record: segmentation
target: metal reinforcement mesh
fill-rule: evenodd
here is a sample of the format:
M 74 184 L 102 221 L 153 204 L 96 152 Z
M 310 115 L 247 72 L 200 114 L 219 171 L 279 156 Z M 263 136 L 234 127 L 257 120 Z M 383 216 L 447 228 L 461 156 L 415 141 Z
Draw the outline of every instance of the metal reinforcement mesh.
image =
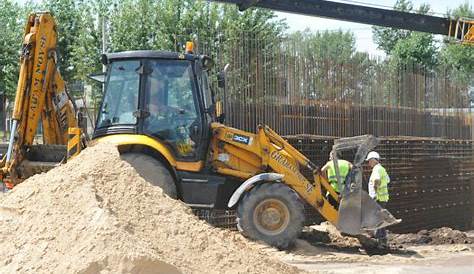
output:
M 438 67 L 429 69 L 417 64 L 398 64 L 372 57 L 360 52 L 349 54 L 342 52 L 338 55 L 336 49 L 332 50 L 324 49 L 324 44 L 316 44 L 297 36 L 267 38 L 263 35 L 252 35 L 245 31 L 225 40 L 217 39 L 209 44 L 201 43 L 199 49 L 216 60 L 216 70 L 223 68 L 226 63 L 231 64 L 228 73 L 226 94 L 214 85 L 214 89 L 225 103 L 225 111 L 227 115 L 227 124 L 241 129 L 253 131 L 258 123 L 267 124 L 283 135 L 304 134 L 344 137 L 366 134 L 373 134 L 377 136 L 411 136 L 438 137 L 452 139 L 471 139 L 472 122 L 470 109 L 469 84 L 457 78 L 455 73 L 443 67 Z
M 392 228 L 396 232 L 416 231 L 421 229 L 444 226 L 466 229 L 473 218 L 474 177 L 474 152 L 472 144 L 472 119 L 470 107 L 469 85 L 456 77 L 455 73 L 443 67 L 429 69 L 416 64 L 397 64 L 371 57 L 364 53 L 344 54 L 329 56 L 324 44 L 316 44 L 296 36 L 274 38 L 244 32 L 229 39 L 218 39 L 209 44 L 201 43 L 200 50 L 214 58 L 221 69 L 226 63 L 230 63 L 225 94 L 214 85 L 214 89 L 225 103 L 226 124 L 241 129 L 254 132 L 258 124 L 267 124 L 282 135 L 286 135 L 289 141 L 319 166 L 327 160 L 334 138 L 370 134 L 377 136 L 400 136 L 391 138 L 383 138 L 377 149 L 383 157 L 382 162 L 391 176 L 389 209 L 404 222 Z
M 382 158 L 382 163 L 389 173 L 391 180 L 389 187 L 391 198 L 388 204 L 388 209 L 398 218 L 403 218 L 402 223 L 392 227 L 391 230 L 395 232 L 410 232 L 444 226 L 453 227 L 459 229 L 468 229 L 473 221 L 474 209 L 474 164 L 473 141 L 443 140 L 439 139 L 390 137 L 380 139 L 380 143 L 375 150 L 380 153 Z M 288 141 L 301 151 L 315 163 L 320 166 L 326 162 L 333 143 L 333 138 L 311 136 L 287 136 Z M 365 189 L 370 173 L 368 166 L 364 175 Z M 348 160 L 352 160 L 353 155 L 349 153 L 342 156 Z

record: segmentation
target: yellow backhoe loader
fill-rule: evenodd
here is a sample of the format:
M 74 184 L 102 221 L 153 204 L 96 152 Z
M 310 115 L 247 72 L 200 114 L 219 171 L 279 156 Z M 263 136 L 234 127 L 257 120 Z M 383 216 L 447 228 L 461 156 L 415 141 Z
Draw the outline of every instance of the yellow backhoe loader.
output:
M 232 128 L 223 124 L 223 113 L 210 88 L 207 73 L 214 63 L 208 56 L 193 54 L 193 44 L 189 42 L 185 53 L 158 51 L 136 51 L 106 54 L 101 59 L 107 70 L 105 77 L 105 91 L 91 144 L 102 142 L 111 142 L 117 145 L 123 159 L 128 162 L 149 182 L 160 187 L 170 196 L 181 200 L 193 208 L 223 210 L 236 209 L 238 227 L 247 236 L 280 248 L 286 248 L 297 238 L 305 222 L 304 206 L 309 205 L 325 219 L 337 226 L 342 233 L 357 235 L 398 222 L 389 212 L 381 208 L 362 190 L 361 165 L 368 151 L 376 145 L 376 139 L 372 135 L 339 140 L 334 147 L 335 152 L 347 149 L 358 149 L 353 170 L 342 191 L 342 196 L 337 195 L 314 164 L 267 126 L 259 126 L 256 134 Z M 16 96 L 11 137 L 7 154 L 2 161 L 1 176 L 4 183 L 17 184 L 32 174 L 46 170 L 65 158 L 65 146 L 69 138 L 68 150 L 73 154 L 81 150 L 79 119 L 56 66 L 56 30 L 54 20 L 48 12 L 30 15 L 25 32 L 19 82 Z M 34 145 L 33 141 L 39 121 L 43 121 L 44 145 Z M 313 176 L 306 179 L 301 169 L 309 169 Z M 225 73 L 221 73 L 220 86 L 225 88 Z M 335 202 L 331 204 L 326 197 L 327 191 Z
M 346 149 L 357 149 L 355 166 L 341 198 L 331 187 L 314 164 L 267 126 L 259 126 L 256 134 L 243 131 L 222 124 L 223 114 L 216 112 L 220 108 L 210 88 L 207 73 L 213 62 L 208 56 L 193 54 L 192 43 L 188 43 L 186 54 L 158 51 L 136 51 L 106 54 L 102 59 L 107 68 L 104 98 L 100 109 L 92 142 L 112 142 L 118 145 L 122 158 L 135 167 L 140 174 L 153 184 L 161 187 L 169 196 L 180 199 L 192 207 L 222 210 L 236 209 L 238 227 L 246 235 L 254 239 L 261 240 L 280 248 L 286 248 L 297 238 L 305 222 L 304 208 L 306 204 L 317 210 L 323 218 L 337 226 L 341 232 L 351 235 L 359 235 L 377 228 L 388 226 L 397 222 L 391 214 L 376 204 L 362 189 L 362 172 L 361 165 L 368 151 L 376 145 L 376 140 L 372 135 L 338 140 L 334 148 L 336 152 Z M 305 178 L 301 169 L 310 169 L 312 178 Z M 328 191 L 336 203 L 331 204 L 325 195 Z M 225 87 L 225 76 L 219 82 Z

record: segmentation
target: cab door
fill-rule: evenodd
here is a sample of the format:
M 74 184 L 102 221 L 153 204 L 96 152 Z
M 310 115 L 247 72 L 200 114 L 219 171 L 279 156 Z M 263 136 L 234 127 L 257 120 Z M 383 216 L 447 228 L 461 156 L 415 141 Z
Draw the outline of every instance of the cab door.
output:
M 195 162 L 203 159 L 203 147 L 207 145 L 203 141 L 203 131 L 204 119 L 201 113 L 201 104 L 198 94 L 198 87 L 193 66 L 193 62 L 186 60 L 151 59 L 146 61 L 145 77 L 143 103 L 146 114 L 143 120 L 143 125 L 142 129 L 144 134 L 153 136 L 167 145 L 174 153 L 178 161 Z

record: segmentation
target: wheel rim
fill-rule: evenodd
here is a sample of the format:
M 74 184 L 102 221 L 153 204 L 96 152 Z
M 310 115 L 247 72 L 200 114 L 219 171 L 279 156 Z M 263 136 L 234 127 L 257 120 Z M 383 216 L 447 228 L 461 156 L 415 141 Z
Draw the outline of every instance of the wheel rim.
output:
M 276 199 L 266 199 L 258 204 L 255 209 L 253 216 L 253 220 L 255 225 L 258 230 L 265 234 L 272 235 L 276 235 L 280 233 L 286 229 L 289 223 L 290 216 L 288 207 L 281 201 Z

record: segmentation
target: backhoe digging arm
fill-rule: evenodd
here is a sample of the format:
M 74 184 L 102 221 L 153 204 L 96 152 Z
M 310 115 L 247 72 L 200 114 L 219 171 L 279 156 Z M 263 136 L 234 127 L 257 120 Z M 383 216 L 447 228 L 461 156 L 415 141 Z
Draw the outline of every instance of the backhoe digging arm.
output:
M 64 82 L 58 70 L 57 65 L 56 45 L 57 41 L 56 25 L 50 13 L 34 13 L 29 16 L 25 29 L 23 44 L 20 60 L 20 70 L 12 118 L 12 125 L 7 154 L 2 160 L 0 177 L 3 181 L 11 185 L 15 185 L 43 168 L 41 163 L 59 161 L 65 154 L 60 147 L 49 147 L 45 145 L 66 145 L 68 138 L 68 127 L 78 127 L 74 106 L 66 91 Z M 33 143 L 40 120 L 43 128 L 43 146 L 33 147 Z M 26 155 L 44 156 L 50 159 L 31 159 Z M 52 154 L 57 153 L 56 157 Z

